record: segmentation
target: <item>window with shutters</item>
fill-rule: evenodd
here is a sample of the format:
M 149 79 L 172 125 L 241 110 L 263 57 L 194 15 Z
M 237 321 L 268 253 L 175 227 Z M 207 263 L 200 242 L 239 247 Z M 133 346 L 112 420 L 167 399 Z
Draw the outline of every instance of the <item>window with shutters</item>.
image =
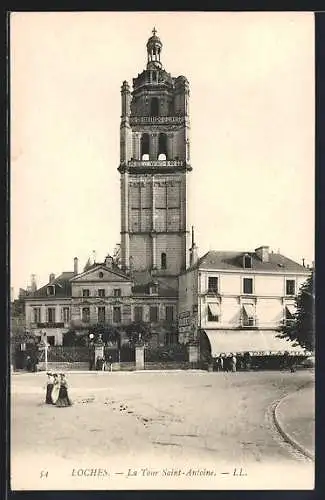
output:
M 251 278 L 243 278 L 243 293 L 246 294 L 253 294 L 253 279 Z
M 116 323 L 121 323 L 121 307 L 119 306 L 114 306 L 113 309 L 113 322 Z
M 40 323 L 41 321 L 41 311 L 40 307 L 37 307 L 33 308 L 33 322 L 36 323 Z
M 143 307 L 141 306 L 135 306 L 134 309 L 134 320 L 135 322 L 139 322 L 143 320 Z
M 82 310 L 82 321 L 86 323 L 88 323 L 90 320 L 90 308 L 88 307 L 83 307 Z
M 70 308 L 68 307 L 63 307 L 62 312 L 62 319 L 64 323 L 68 323 L 70 320 Z
M 214 293 L 218 293 L 218 277 L 214 277 L 214 276 L 212 277 L 208 277 L 208 292 Z
M 242 321 L 242 326 L 247 327 L 252 327 L 256 325 L 256 316 L 255 305 L 251 303 L 246 303 L 248 304 L 243 304 L 241 313 Z
M 158 320 L 158 306 L 150 306 L 150 322 L 157 322 Z
M 100 323 L 104 323 L 105 321 L 105 306 L 99 306 L 98 309 L 98 322 Z
M 295 295 L 295 280 L 289 279 L 287 279 L 286 282 L 286 295 Z
M 217 322 L 219 321 L 220 307 L 218 303 L 212 303 L 208 304 L 208 321 L 211 322 Z
M 166 306 L 165 311 L 166 317 L 166 321 L 168 322 L 172 322 L 174 319 L 174 310 L 173 306 Z
M 49 307 L 47 310 L 47 322 L 50 323 L 55 323 L 56 319 L 56 316 L 55 312 L 56 312 L 55 308 Z

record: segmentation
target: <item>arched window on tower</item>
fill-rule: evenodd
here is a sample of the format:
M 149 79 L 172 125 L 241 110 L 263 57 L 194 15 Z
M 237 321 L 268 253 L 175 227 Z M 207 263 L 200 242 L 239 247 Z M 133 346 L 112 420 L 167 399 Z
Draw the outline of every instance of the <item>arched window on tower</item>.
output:
M 167 158 L 167 135 L 163 133 L 161 133 L 159 134 L 158 153 L 158 160 L 166 160 Z
M 149 134 L 145 133 L 144 133 L 141 138 L 141 160 L 149 160 Z
M 159 116 L 159 101 L 157 97 L 152 97 L 150 103 L 150 116 L 155 117 Z
M 166 253 L 161 253 L 161 269 L 166 269 L 167 267 L 167 260 Z

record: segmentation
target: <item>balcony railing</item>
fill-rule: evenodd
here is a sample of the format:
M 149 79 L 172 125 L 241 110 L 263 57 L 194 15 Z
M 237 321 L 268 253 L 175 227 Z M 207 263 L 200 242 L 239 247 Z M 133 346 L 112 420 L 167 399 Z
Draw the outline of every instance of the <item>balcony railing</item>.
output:
M 138 167 L 142 166 L 147 167 L 173 167 L 184 166 L 185 162 L 181 160 L 131 160 L 129 161 L 128 162 L 128 166 L 131 167 Z
M 156 117 L 148 116 L 132 116 L 129 120 L 131 125 L 142 124 L 140 125 L 147 124 L 181 124 L 184 122 L 185 118 L 181 116 L 182 117 L 176 116 L 160 116 Z
M 36 322 L 37 328 L 62 328 L 65 326 L 64 322 L 38 322 L 37 324 Z

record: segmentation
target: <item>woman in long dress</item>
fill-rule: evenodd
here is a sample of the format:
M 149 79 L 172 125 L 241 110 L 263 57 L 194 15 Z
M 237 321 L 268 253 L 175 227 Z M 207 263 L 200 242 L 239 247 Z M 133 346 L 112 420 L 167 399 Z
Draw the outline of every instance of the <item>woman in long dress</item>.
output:
M 52 404 L 56 404 L 59 397 L 60 387 L 60 381 L 58 375 L 59 374 L 54 373 L 53 376 L 53 386 L 52 390 L 51 395 Z
M 53 374 L 49 372 L 47 374 L 48 378 L 46 386 L 46 404 L 52 404 L 52 400 L 51 396 L 53 388 Z
M 64 407 L 71 406 L 72 404 L 71 400 L 69 399 L 68 392 L 68 385 L 64 374 L 62 372 L 60 375 L 60 382 L 59 393 L 58 398 L 55 404 L 58 407 Z

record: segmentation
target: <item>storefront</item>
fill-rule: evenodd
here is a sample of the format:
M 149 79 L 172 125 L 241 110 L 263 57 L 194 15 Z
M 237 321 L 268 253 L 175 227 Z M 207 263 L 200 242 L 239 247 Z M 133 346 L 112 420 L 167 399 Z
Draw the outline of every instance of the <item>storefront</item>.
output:
M 208 355 L 213 360 L 220 358 L 227 358 L 234 355 L 237 357 L 238 365 L 238 369 L 247 365 L 247 358 L 252 367 L 267 368 L 280 368 L 306 358 L 311 354 L 299 346 L 295 346 L 293 342 L 277 337 L 278 332 L 273 330 L 210 330 L 206 329 L 201 331 L 201 345 L 205 346 L 205 355 Z

